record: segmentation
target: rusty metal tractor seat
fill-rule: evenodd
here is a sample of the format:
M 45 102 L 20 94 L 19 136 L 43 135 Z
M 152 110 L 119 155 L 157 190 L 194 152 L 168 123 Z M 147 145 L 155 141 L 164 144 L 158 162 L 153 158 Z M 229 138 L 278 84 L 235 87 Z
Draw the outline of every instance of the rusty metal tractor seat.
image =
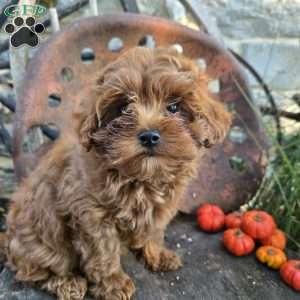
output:
M 181 204 L 181 211 L 189 213 L 203 201 L 216 202 L 227 210 L 235 209 L 250 199 L 258 188 L 264 173 L 266 142 L 264 133 L 259 121 L 259 117 L 255 111 L 248 85 L 239 65 L 230 52 L 223 48 L 212 38 L 204 33 L 192 30 L 170 21 L 154 17 L 130 14 L 117 14 L 100 17 L 93 17 L 74 22 L 55 34 L 41 46 L 27 67 L 27 72 L 20 91 L 20 100 L 18 104 L 14 132 L 14 157 L 17 174 L 20 179 L 25 176 L 32 170 L 43 153 L 42 148 L 49 148 L 49 142 L 37 149 L 29 149 L 23 145 L 30 129 L 47 125 L 56 127 L 62 137 L 71 125 L 71 114 L 75 104 L 90 97 L 92 80 L 103 65 L 115 59 L 123 52 L 138 45 L 148 47 L 168 47 L 173 45 L 185 55 L 195 60 L 201 68 L 206 69 L 212 79 L 210 88 L 217 101 L 223 101 L 234 114 L 234 120 L 230 133 L 223 144 L 215 147 L 202 161 L 198 178 L 192 183 L 185 198 Z

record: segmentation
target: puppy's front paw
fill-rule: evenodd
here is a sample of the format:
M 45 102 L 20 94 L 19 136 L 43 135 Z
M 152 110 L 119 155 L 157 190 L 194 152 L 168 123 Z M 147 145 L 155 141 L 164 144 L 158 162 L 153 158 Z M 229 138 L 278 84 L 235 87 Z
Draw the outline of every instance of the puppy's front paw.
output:
M 173 251 L 166 249 L 162 249 L 161 251 L 156 254 L 158 255 L 153 255 L 145 256 L 145 259 L 148 266 L 150 270 L 155 271 L 172 271 L 176 270 L 182 266 L 182 262 L 180 257 Z
M 96 299 L 103 300 L 130 300 L 135 291 L 135 286 L 133 282 L 130 278 L 130 277 L 125 274 L 121 275 L 114 275 L 105 279 L 102 283 L 102 286 L 96 286 L 91 289 L 91 293 L 93 294 Z
M 42 288 L 46 289 L 50 292 L 56 294 L 58 299 L 61 300 L 82 300 L 84 297 L 87 291 L 87 280 L 84 278 L 79 276 L 73 277 L 67 278 L 69 277 L 59 277 L 53 276 L 47 281 L 42 285 Z
M 173 251 L 167 249 L 163 249 L 165 250 L 162 250 L 160 258 L 160 265 L 162 270 L 167 271 L 171 271 L 176 270 L 182 266 L 182 262 L 180 257 Z

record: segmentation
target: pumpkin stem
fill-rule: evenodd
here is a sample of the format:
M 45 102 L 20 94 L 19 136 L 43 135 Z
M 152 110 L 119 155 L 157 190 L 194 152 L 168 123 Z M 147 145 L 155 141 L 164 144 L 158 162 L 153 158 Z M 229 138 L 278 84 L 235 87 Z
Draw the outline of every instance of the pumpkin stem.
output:
M 267 250 L 267 254 L 271 256 L 276 255 L 276 250 L 272 249 L 273 248 L 268 248 Z
M 256 222 L 261 222 L 262 221 L 262 217 L 259 215 L 255 215 L 254 217 L 253 215 L 253 220 L 258 221 Z
M 243 232 L 239 229 L 237 229 L 234 234 L 235 234 L 235 236 L 239 237 L 243 235 Z

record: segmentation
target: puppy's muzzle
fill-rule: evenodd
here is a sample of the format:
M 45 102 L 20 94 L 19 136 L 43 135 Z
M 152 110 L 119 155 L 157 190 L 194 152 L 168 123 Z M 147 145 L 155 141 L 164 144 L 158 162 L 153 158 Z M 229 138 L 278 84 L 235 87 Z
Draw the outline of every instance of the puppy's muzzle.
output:
M 160 143 L 161 139 L 161 138 L 160 134 L 158 130 L 144 130 L 138 134 L 138 138 L 140 141 L 141 145 L 147 148 L 152 148 L 156 146 Z

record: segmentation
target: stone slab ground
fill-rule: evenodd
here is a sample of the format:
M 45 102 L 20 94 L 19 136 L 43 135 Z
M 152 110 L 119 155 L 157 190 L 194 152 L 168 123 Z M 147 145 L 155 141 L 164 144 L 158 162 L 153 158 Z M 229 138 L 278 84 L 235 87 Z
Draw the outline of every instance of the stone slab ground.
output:
M 144 268 L 142 260 L 137 260 L 130 252 L 123 260 L 125 269 L 132 277 L 136 283 L 137 289 L 134 300 L 212 300 L 262 299 L 267 300 L 300 300 L 299 293 L 294 292 L 280 280 L 279 273 L 271 270 L 257 262 L 254 255 L 242 258 L 233 257 L 224 250 L 221 242 L 222 234 L 207 234 L 200 232 L 190 216 L 179 215 L 169 227 L 166 238 L 168 246 L 176 251 L 183 258 L 184 264 L 183 268 L 175 272 L 165 273 L 151 273 Z M 7 268 L 3 268 L 0 277 L 0 300 L 51 300 L 55 298 L 37 289 L 31 288 L 15 281 L 13 275 Z M 294 254 L 290 253 L 291 259 Z

